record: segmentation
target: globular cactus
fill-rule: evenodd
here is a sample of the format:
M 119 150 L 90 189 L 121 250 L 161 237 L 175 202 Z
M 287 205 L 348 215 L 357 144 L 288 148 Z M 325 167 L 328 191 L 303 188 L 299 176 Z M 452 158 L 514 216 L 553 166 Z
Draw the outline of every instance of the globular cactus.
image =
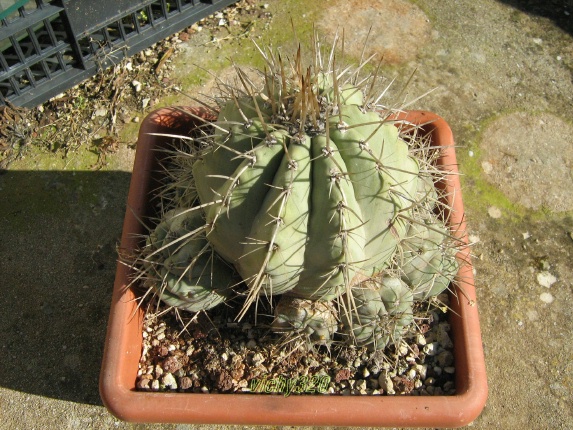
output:
M 325 301 L 317 301 L 305 299 L 301 299 L 286 295 L 282 296 L 275 310 L 275 317 L 271 327 L 275 332 L 300 335 L 306 336 L 313 344 L 328 344 L 338 329 L 337 313 L 332 303 Z
M 401 279 L 413 290 L 415 300 L 422 300 L 436 296 L 446 289 L 459 269 L 459 264 L 456 258 L 457 247 L 451 245 L 450 233 L 444 223 L 434 216 L 430 216 L 428 219 L 411 224 L 406 236 L 402 241 L 401 253 L 396 256 L 398 267 L 401 273 Z
M 412 302 L 434 296 L 447 287 L 457 269 L 455 244 L 447 240 L 448 230 L 434 214 L 439 198 L 433 183 L 438 171 L 416 146 L 420 143 L 389 119 L 391 111 L 382 109 L 372 91 L 378 73 L 359 79 L 361 68 L 338 70 L 335 65 L 334 46 L 326 64 L 316 41 L 311 65 L 303 68 L 300 51 L 288 65 L 277 52 L 260 50 L 266 62 L 265 72 L 259 72 L 260 84 L 237 67 L 238 86 L 222 84 L 216 107 L 217 120 L 204 126 L 212 131 L 198 138 L 189 154 L 174 155 L 175 179 L 163 207 L 170 208 L 150 236 L 142 257 L 146 281 L 166 304 L 192 311 L 206 310 L 235 295 L 245 297 L 239 318 L 243 317 L 252 304 L 264 296 L 273 303 L 274 296 L 283 295 L 275 311 L 274 330 L 307 336 L 313 342 L 328 343 L 340 325 L 346 338 L 355 344 L 381 348 L 400 335 L 412 320 Z M 235 271 L 244 283 L 236 282 Z
M 379 276 L 363 282 L 352 289 L 353 306 L 351 311 L 343 313 L 343 322 L 349 342 L 358 346 L 368 346 L 371 350 L 382 349 L 390 343 L 397 343 L 402 337 L 405 330 L 413 321 L 413 313 L 412 306 L 414 302 L 414 296 L 411 290 L 400 278 L 388 276 Z
M 148 237 L 143 264 L 146 270 L 147 282 L 152 287 L 157 289 L 162 301 L 169 305 L 192 312 L 209 309 L 225 301 L 232 293 L 231 287 L 237 280 L 232 276 L 233 272 L 225 262 L 213 252 L 211 245 L 205 238 L 205 225 L 200 211 L 189 209 L 173 209 L 164 214 L 162 220 Z

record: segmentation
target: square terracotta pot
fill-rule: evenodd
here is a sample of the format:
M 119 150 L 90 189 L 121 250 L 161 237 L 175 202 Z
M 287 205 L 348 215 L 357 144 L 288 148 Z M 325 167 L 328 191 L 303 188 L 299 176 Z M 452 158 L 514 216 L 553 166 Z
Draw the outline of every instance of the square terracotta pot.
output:
M 100 380 L 100 392 L 104 403 L 111 413 L 123 420 L 137 422 L 292 425 L 438 427 L 458 427 L 470 423 L 482 412 L 487 396 L 487 385 L 482 344 L 471 264 L 462 265 L 458 277 L 459 281 L 453 288 L 460 293 L 451 298 L 450 321 L 454 345 L 456 394 L 452 396 L 356 396 L 310 395 L 226 394 L 155 392 L 136 391 L 135 385 L 142 348 L 142 335 L 143 309 L 137 309 L 134 292 L 127 287 L 130 281 L 130 268 L 118 263 Z M 122 249 L 128 250 L 137 248 L 140 235 L 146 233 L 139 220 L 145 219 L 150 191 L 155 187 L 152 173 L 158 170 L 157 149 L 172 139 L 150 133 L 185 135 L 199 122 L 192 114 L 202 114 L 201 110 L 189 108 L 164 108 L 149 115 L 141 125 L 121 242 Z M 452 225 L 460 225 L 460 231 L 465 231 L 464 214 L 451 129 L 443 119 L 429 112 L 411 111 L 403 114 L 401 118 L 423 127 L 431 136 L 434 146 L 441 146 L 443 155 L 439 162 L 443 169 L 451 173 L 444 183 L 453 210 L 450 216 Z M 462 249 L 463 257 L 469 255 L 469 249 Z

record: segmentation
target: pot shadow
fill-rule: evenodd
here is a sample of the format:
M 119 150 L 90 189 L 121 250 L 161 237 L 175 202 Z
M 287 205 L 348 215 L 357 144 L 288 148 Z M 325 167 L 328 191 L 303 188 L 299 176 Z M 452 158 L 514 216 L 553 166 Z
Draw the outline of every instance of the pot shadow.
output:
M 573 0 L 497 0 L 530 15 L 535 15 L 551 19 L 555 24 L 568 33 L 573 35 Z
M 120 239 L 131 173 L 115 171 L 0 171 L 0 307 L 2 311 L 0 322 L 2 361 L 0 368 L 0 387 L 27 393 L 81 403 L 102 405 L 97 388 L 117 260 L 116 246 Z

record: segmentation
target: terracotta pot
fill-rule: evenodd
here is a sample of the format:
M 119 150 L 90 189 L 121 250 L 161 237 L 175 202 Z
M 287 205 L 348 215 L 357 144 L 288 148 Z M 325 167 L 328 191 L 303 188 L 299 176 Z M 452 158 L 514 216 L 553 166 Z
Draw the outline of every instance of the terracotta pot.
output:
M 458 276 L 457 297 L 452 297 L 450 317 L 456 369 L 456 396 L 346 396 L 308 395 L 228 394 L 165 393 L 136 391 L 135 385 L 142 345 L 143 310 L 137 308 L 134 293 L 129 289 L 130 269 L 124 265 L 118 264 L 100 381 L 100 393 L 106 407 L 117 417 L 127 421 L 142 422 L 295 425 L 375 426 L 404 426 L 453 427 L 466 425 L 474 420 L 483 409 L 487 396 L 487 386 L 481 337 L 471 264 L 463 265 Z M 149 133 L 187 134 L 199 121 L 178 108 L 164 108 L 149 115 L 141 125 L 121 243 L 122 249 L 129 250 L 138 247 L 138 236 L 146 232 L 139 221 L 145 217 L 149 193 L 154 187 L 152 175 L 158 169 L 156 149 L 170 139 Z M 452 206 L 451 221 L 453 225 L 460 225 L 460 231 L 465 231 L 464 213 L 458 177 L 452 132 L 443 119 L 429 112 L 416 111 L 404 113 L 401 118 L 422 126 L 431 135 L 434 145 L 444 147 L 440 165 L 451 173 L 444 183 Z M 199 109 L 185 108 L 199 115 L 206 113 Z M 469 254 L 469 250 L 465 249 L 461 253 Z

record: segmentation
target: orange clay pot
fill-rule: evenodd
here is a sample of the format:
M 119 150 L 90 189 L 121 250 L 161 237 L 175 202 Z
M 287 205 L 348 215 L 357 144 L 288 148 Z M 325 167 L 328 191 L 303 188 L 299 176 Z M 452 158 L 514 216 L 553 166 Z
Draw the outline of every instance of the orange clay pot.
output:
M 456 394 L 452 396 L 371 396 L 293 395 L 286 397 L 280 394 L 215 394 L 136 391 L 135 386 L 142 346 L 142 325 L 144 311 L 137 307 L 134 292 L 127 287 L 130 281 L 130 269 L 122 263 L 118 265 L 115 282 L 100 380 L 100 393 L 104 403 L 111 413 L 122 420 L 138 422 L 244 424 L 338 426 L 459 427 L 472 422 L 482 412 L 487 396 L 487 382 L 471 263 L 462 265 L 451 301 L 450 321 L 454 345 Z M 141 125 L 120 247 L 128 251 L 137 248 L 139 239 L 146 231 L 140 221 L 145 218 L 150 193 L 155 187 L 152 176 L 158 169 L 156 149 L 172 139 L 150 133 L 186 135 L 201 122 L 184 111 L 200 116 L 208 116 L 202 108 L 164 108 L 150 114 Z M 421 111 L 402 113 L 399 118 L 420 126 L 431 135 L 433 146 L 441 146 L 443 155 L 439 162 L 443 169 L 451 173 L 441 185 L 445 187 L 452 211 L 450 218 L 452 225 L 459 225 L 460 237 L 466 242 L 464 212 L 455 156 L 453 135 L 447 123 L 435 114 Z M 466 246 L 460 257 L 469 260 L 469 251 Z

